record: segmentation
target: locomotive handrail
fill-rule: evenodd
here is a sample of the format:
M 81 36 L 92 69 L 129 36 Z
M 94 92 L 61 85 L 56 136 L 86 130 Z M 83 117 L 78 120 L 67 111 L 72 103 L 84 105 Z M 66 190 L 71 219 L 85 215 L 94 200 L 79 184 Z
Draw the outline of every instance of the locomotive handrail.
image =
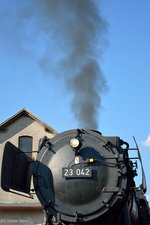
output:
M 140 159 L 142 174 L 142 185 L 141 183 L 140 188 L 144 191 L 142 192 L 146 193 L 147 187 L 145 174 L 144 170 L 141 156 L 139 148 L 136 141 L 135 137 L 133 136 L 134 141 L 137 149 L 138 155 L 139 161 Z
M 144 170 L 141 156 L 139 148 L 136 141 L 135 137 L 133 136 L 134 141 L 136 146 L 136 148 L 128 148 L 130 147 L 123 149 L 125 148 L 121 148 L 118 150 L 126 150 L 130 151 L 128 150 L 135 151 L 133 150 L 137 151 L 138 157 L 129 157 L 129 159 L 138 159 L 140 161 L 142 173 L 142 182 L 140 186 L 140 188 L 144 191 L 142 192 L 146 193 L 147 189 L 146 179 Z

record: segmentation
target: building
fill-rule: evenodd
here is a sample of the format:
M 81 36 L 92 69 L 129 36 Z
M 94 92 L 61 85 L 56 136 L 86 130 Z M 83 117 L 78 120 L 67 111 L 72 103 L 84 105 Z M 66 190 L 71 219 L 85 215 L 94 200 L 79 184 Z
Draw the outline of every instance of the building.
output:
M 36 159 L 36 154 L 38 153 L 32 151 L 38 150 L 39 139 L 45 136 L 50 138 L 54 137 L 57 133 L 57 131 L 37 117 L 25 108 L 24 108 L 2 123 L 0 125 L 0 165 L 2 165 L 2 159 L 4 147 L 6 142 L 9 141 L 17 147 L 26 152 L 27 155 L 33 159 Z M 44 215 L 43 214 L 42 208 L 36 196 L 32 199 L 27 198 L 14 194 L 8 192 L 4 192 L 0 187 L 0 224 L 18 224 L 22 225 L 29 224 L 42 224 Z M 0 175 L 1 177 L 1 170 Z

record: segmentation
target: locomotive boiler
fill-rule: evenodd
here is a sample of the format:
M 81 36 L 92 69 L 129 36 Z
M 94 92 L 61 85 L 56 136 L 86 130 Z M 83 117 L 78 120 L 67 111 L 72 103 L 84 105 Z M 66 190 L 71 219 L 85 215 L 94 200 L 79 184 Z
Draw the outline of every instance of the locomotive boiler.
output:
M 32 197 L 31 193 L 35 192 L 46 214 L 46 224 L 51 225 L 70 225 L 74 224 L 97 225 L 150 225 L 150 213 L 148 203 L 144 195 L 146 191 L 146 182 L 141 158 L 137 143 L 135 148 L 129 148 L 128 143 L 115 136 L 108 137 L 102 135 L 99 131 L 80 129 L 75 129 L 64 132 L 57 135 L 51 139 L 45 137 L 40 140 L 37 158 L 35 162 L 19 149 L 9 142 L 6 143 L 3 157 L 1 183 L 3 190 L 26 196 Z M 142 183 L 139 188 L 135 186 L 134 178 L 137 174 L 136 170 L 137 166 L 135 159 L 138 158 L 141 164 L 142 174 Z M 129 154 L 129 150 L 136 150 L 138 157 L 130 159 Z M 33 175 L 33 180 L 34 188 L 30 189 L 31 179 Z

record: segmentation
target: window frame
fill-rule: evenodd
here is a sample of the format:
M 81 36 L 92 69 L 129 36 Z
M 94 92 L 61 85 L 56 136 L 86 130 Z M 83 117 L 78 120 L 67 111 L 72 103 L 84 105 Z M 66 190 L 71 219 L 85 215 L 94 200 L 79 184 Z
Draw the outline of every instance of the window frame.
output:
M 22 135 L 18 137 L 18 148 L 22 150 L 21 151 L 25 152 L 26 155 L 27 153 L 27 157 L 28 155 L 31 159 L 32 158 L 33 144 L 33 137 L 28 135 Z M 31 152 L 29 151 L 30 152 L 26 152 L 20 148 L 20 139 L 23 138 L 30 138 L 31 140 Z M 29 156 L 29 154 L 30 154 L 30 155 Z

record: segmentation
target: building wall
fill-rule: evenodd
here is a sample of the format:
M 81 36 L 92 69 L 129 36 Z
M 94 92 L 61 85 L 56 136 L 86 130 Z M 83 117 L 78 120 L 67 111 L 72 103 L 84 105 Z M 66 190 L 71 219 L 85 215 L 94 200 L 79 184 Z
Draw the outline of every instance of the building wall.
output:
M 33 151 L 39 150 L 38 149 L 38 147 L 39 139 L 45 136 L 51 138 L 55 135 L 45 130 L 44 124 L 36 121 L 30 117 L 28 116 L 22 116 L 10 124 L 6 127 L 5 131 L 0 131 L 0 165 L 2 165 L 2 158 L 3 154 L 4 146 L 7 141 L 9 141 L 15 145 L 17 148 L 18 146 L 18 142 L 19 136 L 32 136 L 33 138 Z M 21 207 L 25 204 L 30 206 L 34 203 L 34 206 L 40 206 L 40 204 L 36 196 L 34 196 L 34 200 L 16 195 L 8 192 L 4 192 L 0 187 L 0 206 L 5 205 L 9 206 L 11 203 L 11 206 L 15 205 L 18 202 Z M 10 212 L 9 215 L 10 219 L 14 217 L 14 211 L 12 211 L 12 215 Z M 35 215 L 35 218 L 31 218 L 36 221 L 38 217 L 37 218 L 36 211 L 32 214 Z M 32 158 L 36 159 L 36 157 L 37 153 L 32 153 Z M 38 212 L 39 218 L 41 218 L 42 209 L 39 215 L 39 213 Z M 0 215 L 5 212 L 3 211 L 5 210 L 0 210 Z M 0 169 L 0 181 L 1 179 L 1 167 Z M 34 223 L 32 224 L 36 224 L 38 223 Z M 7 214 L 7 212 L 4 213 Z
M 14 209 L 10 209 L 10 208 L 8 209 L 0 210 L 0 224 L 3 225 L 9 224 L 10 225 L 39 225 L 43 224 L 44 220 L 44 215 L 42 210 L 40 209 L 35 210 L 31 209 L 28 209 L 24 210 L 24 208 L 20 210 Z

